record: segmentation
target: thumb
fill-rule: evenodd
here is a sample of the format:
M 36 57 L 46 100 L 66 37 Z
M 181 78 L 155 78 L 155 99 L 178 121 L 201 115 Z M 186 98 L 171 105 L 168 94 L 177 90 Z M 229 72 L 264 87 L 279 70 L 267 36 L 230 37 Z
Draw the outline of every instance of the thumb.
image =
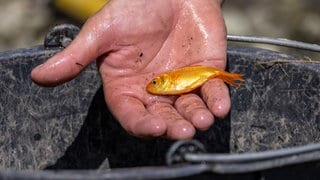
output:
M 68 47 L 67 47 L 62 51 L 52 57 L 44 63 L 33 69 L 31 73 L 31 79 L 36 83 L 43 86 L 55 86 L 64 83 L 73 79 L 84 69 L 99 56 L 108 51 L 108 49 L 112 40 L 111 38 L 104 38 L 113 36 L 109 36 L 111 25 L 108 30 L 105 26 L 101 26 L 101 23 L 108 24 L 108 21 L 101 22 L 101 18 L 99 18 L 99 14 L 97 14 L 92 17 L 86 22 L 77 36 Z

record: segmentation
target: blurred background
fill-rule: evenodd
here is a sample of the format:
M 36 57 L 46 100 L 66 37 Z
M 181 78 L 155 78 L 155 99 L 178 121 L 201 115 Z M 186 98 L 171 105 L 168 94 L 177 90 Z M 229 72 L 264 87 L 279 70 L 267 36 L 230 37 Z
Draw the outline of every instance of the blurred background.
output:
M 264 36 L 286 38 L 301 41 L 320 44 L 320 1 L 316 0 L 280 0 L 276 1 L 264 0 L 252 0 L 242 1 L 226 0 L 223 9 L 225 19 L 228 31 L 231 34 Z M 57 24 L 64 23 L 72 23 L 80 26 L 83 22 L 83 17 L 71 16 L 67 9 L 63 9 L 62 4 L 68 2 L 76 2 L 76 0 L 0 0 L 0 51 L 28 47 L 42 43 L 45 34 L 49 29 Z M 85 1 L 90 2 L 99 1 L 98 5 L 106 0 L 77 0 L 77 2 Z M 273 50 L 283 50 L 273 46 L 261 46 Z M 307 52 L 303 52 L 305 56 L 311 55 L 313 53 Z

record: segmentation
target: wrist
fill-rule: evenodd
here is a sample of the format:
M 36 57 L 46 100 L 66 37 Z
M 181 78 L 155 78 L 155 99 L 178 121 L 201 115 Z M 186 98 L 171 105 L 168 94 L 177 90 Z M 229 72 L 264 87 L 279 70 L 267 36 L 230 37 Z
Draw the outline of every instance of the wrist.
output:
M 213 0 L 217 5 L 221 7 L 225 1 L 226 0 Z

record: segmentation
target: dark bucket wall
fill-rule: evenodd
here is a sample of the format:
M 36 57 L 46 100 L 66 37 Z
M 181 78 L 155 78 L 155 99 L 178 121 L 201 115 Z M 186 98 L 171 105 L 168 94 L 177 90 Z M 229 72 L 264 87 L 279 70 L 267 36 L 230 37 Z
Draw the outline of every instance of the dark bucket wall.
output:
M 163 139 L 147 140 L 132 137 L 123 131 L 107 109 L 104 100 L 99 77 L 93 64 L 75 80 L 55 88 L 43 88 L 32 83 L 29 77 L 32 68 L 46 59 L 58 50 L 52 49 L 43 50 L 40 46 L 36 48 L 16 51 L 1 54 L 0 68 L 1 76 L 0 82 L 1 92 L 0 96 L 1 124 L 1 158 L 0 163 L 3 168 L 28 169 L 59 168 L 96 168 L 108 155 L 111 165 L 118 167 L 164 164 L 163 156 L 171 142 Z M 259 151 L 306 144 L 319 141 L 319 113 L 320 90 L 319 75 L 319 63 L 295 59 L 287 55 L 264 50 L 239 47 L 229 47 L 228 51 L 229 71 L 245 73 L 246 82 L 238 89 L 231 89 L 233 106 L 229 117 L 224 120 L 218 120 L 212 128 L 206 132 L 199 132 L 196 138 L 204 143 L 209 152 L 236 152 Z

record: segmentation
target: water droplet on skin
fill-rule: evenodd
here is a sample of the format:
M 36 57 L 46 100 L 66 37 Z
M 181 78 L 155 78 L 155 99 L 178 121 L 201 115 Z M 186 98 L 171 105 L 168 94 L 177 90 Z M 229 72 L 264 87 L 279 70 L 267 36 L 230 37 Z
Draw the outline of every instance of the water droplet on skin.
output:
M 222 106 L 220 105 L 216 107 L 218 108 L 216 109 L 221 110 L 222 108 Z
M 182 128 L 182 132 L 187 132 L 188 130 L 188 128 Z

